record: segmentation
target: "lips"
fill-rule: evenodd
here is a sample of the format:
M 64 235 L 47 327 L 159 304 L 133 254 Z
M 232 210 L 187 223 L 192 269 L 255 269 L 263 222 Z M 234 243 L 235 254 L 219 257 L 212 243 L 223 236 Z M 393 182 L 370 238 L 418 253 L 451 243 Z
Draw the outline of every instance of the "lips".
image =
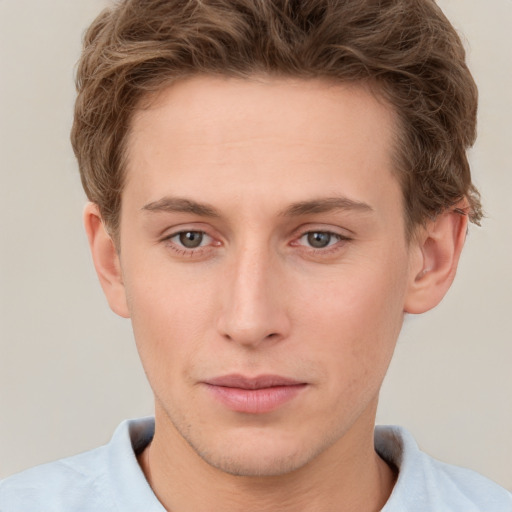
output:
M 301 382 L 291 379 L 275 375 L 263 375 L 251 378 L 235 374 L 233 375 L 228 375 L 215 378 L 207 381 L 207 383 L 215 386 L 219 386 L 251 390 L 283 386 L 290 386 L 303 384 Z
M 236 412 L 251 414 L 262 414 L 274 411 L 292 400 L 307 387 L 306 383 L 275 375 L 263 375 L 252 378 L 240 375 L 227 375 L 214 378 L 203 383 L 216 401 L 228 408 Z

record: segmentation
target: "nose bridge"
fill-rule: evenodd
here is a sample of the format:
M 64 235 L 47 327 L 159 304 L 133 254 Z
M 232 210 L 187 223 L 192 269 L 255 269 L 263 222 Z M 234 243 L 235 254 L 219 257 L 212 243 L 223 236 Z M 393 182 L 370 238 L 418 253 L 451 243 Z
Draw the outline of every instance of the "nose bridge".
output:
M 227 274 L 224 288 L 222 308 L 219 321 L 219 327 L 223 336 L 233 341 L 246 345 L 257 345 L 261 342 L 271 338 L 276 340 L 286 335 L 287 323 L 284 308 L 279 295 L 279 263 L 277 257 L 272 252 L 267 244 L 262 244 L 255 241 L 248 241 L 233 253 Z

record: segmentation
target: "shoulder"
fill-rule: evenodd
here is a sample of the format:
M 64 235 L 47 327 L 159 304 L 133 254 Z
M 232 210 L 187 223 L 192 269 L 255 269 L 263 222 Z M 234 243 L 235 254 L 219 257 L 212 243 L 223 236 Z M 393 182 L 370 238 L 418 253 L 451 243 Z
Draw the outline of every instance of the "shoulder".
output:
M 49 512 L 65 510 L 73 511 L 84 510 L 104 510 L 108 496 L 104 489 L 106 468 L 106 447 L 101 447 L 86 453 L 35 467 L 12 476 L 0 482 L 0 510 L 8 512 L 14 512 L 30 510 L 35 512 L 44 510 Z
M 397 512 L 413 510 L 420 512 L 424 511 L 449 512 L 512 512 L 512 494 L 495 483 L 473 471 L 444 463 L 429 456 L 420 450 L 412 436 L 406 430 L 399 427 L 376 427 L 375 444 L 377 452 L 386 460 L 398 468 L 399 476 L 391 497 L 382 512 Z
M 5 512 L 87 512 L 129 510 L 140 505 L 145 510 L 154 510 L 153 503 L 155 499 L 137 463 L 136 453 L 153 435 L 154 424 L 152 419 L 148 419 L 126 421 L 119 426 L 109 444 L 78 455 L 35 467 L 12 476 L 0 482 L 0 511 Z

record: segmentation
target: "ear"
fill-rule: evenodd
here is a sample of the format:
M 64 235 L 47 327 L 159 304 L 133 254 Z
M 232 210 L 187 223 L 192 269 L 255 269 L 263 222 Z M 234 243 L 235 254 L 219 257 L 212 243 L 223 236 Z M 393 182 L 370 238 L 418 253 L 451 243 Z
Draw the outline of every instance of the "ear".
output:
M 440 214 L 435 220 L 431 221 L 417 233 L 415 238 L 411 242 L 411 269 L 409 286 L 404 307 L 406 313 L 418 314 L 423 313 L 435 307 L 443 298 L 454 280 L 461 252 L 466 238 L 468 218 L 463 212 L 463 208 L 455 208 Z
M 85 208 L 83 217 L 84 223 L 95 268 L 101 285 L 111 309 L 117 314 L 125 318 L 129 318 L 129 313 L 127 305 L 125 289 L 123 281 L 119 256 L 114 243 L 107 231 L 103 222 L 97 205 L 93 203 L 88 203 Z

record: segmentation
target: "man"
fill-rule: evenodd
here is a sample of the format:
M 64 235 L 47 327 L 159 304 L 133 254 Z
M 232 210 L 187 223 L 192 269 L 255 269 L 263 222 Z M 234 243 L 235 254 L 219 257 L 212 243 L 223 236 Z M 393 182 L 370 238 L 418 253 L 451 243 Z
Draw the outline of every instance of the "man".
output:
M 88 30 L 78 74 L 78 95 L 72 139 L 89 202 L 84 217 L 95 267 L 112 310 L 132 321 L 137 346 L 155 397 L 155 419 L 124 422 L 106 447 L 14 476 L 0 485 L 0 510 L 341 511 L 511 511 L 511 494 L 472 472 L 440 464 L 419 451 L 410 435 L 400 428 L 374 428 L 378 394 L 406 313 L 422 313 L 436 306 L 452 283 L 469 221 L 482 218 L 478 194 L 473 186 L 465 153 L 475 138 L 476 89 L 465 63 L 463 49 L 452 27 L 431 0 L 293 2 L 284 0 L 130 1 L 103 12 Z

